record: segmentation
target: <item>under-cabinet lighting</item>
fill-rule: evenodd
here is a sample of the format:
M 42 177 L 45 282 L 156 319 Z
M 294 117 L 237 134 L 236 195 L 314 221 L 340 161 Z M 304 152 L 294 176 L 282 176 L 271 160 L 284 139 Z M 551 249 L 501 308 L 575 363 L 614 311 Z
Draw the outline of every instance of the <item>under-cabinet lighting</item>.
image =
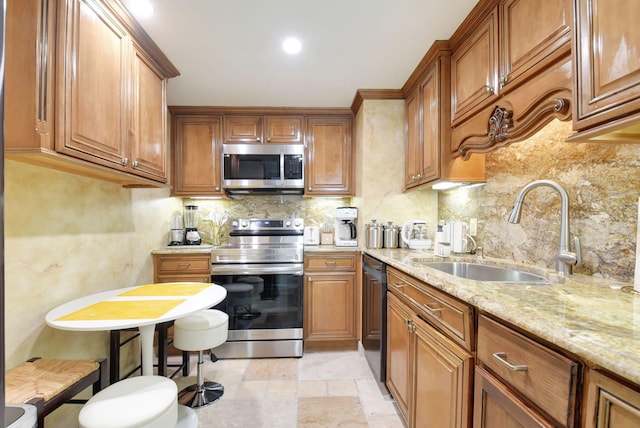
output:
M 466 183 L 447 182 L 446 180 L 445 182 L 441 182 L 433 185 L 431 189 L 438 190 L 446 190 L 458 187 L 463 185 Z

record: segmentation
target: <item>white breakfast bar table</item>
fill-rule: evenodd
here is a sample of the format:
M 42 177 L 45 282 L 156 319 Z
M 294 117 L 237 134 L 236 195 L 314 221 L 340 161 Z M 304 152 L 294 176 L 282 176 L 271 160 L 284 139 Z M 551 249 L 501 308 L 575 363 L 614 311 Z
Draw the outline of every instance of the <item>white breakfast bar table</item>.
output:
M 79 331 L 106 331 L 133 328 L 139 328 L 142 359 L 142 375 L 153 375 L 153 338 L 156 324 L 174 320 L 213 306 L 223 301 L 226 296 L 226 289 L 216 284 L 198 283 L 161 283 L 159 284 L 148 284 L 106 291 L 80 298 L 61 305 L 47 313 L 46 320 L 48 325 L 57 329 Z

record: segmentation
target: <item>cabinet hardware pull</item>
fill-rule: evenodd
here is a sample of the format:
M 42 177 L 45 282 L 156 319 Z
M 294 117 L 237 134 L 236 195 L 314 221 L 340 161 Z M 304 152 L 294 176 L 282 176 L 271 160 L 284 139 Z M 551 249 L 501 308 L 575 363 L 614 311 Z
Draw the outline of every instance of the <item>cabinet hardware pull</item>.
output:
M 436 313 L 443 311 L 446 308 L 434 308 L 432 307 L 428 304 L 423 304 L 424 307 L 430 312 L 435 314 Z
M 260 136 L 259 138 L 258 136 L 256 139 L 257 142 L 260 142 L 261 140 Z
M 506 360 L 507 357 L 506 352 L 498 352 L 493 354 L 493 357 L 503 364 L 507 367 L 512 371 L 528 371 L 528 369 L 527 365 L 516 365 L 512 364 Z
M 325 265 L 336 265 L 336 262 L 334 261 L 325 261 Z
M 406 286 L 407 285 L 403 283 L 399 283 L 393 282 L 392 285 L 397 288 L 402 288 Z
M 500 81 L 500 88 L 504 88 L 506 85 L 508 81 L 508 80 L 507 76 L 501 76 Z
M 494 93 L 494 88 L 490 86 L 486 85 L 485 88 L 485 93 L 492 94 Z
M 179 263 L 178 266 L 181 267 L 189 267 L 190 265 L 190 263 Z
M 139 163 L 137 160 L 135 161 L 133 161 L 132 164 L 132 168 L 134 168 L 134 169 L 138 167 Z
M 130 160 L 126 157 L 121 160 L 121 162 L 122 166 L 126 166 Z

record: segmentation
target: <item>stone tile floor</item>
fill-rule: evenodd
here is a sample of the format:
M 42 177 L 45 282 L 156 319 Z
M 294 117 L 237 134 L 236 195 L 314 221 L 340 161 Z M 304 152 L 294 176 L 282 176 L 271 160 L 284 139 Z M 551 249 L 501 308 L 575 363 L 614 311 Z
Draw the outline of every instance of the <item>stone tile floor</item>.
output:
M 302 358 L 247 359 L 220 360 L 214 363 L 205 355 L 204 372 L 205 380 L 220 382 L 225 386 L 225 393 L 219 401 L 197 410 L 200 428 L 214 427 L 219 428 L 241 427 L 246 428 L 328 428 L 332 427 L 351 428 L 405 428 L 391 397 L 382 394 L 363 355 L 357 351 L 331 351 L 323 352 L 305 353 Z M 47 418 L 46 425 L 50 428 L 78 428 L 77 419 L 81 406 L 70 405 L 62 407 Z M 196 382 L 197 353 L 192 353 L 191 375 L 185 378 L 179 375 L 174 378 L 179 390 Z M 174 357 L 179 363 L 180 357 Z
M 219 401 L 197 410 L 200 427 L 250 427 L 254 428 L 271 427 L 276 428 L 299 427 L 307 428 L 330 427 L 400 428 L 404 426 L 391 398 L 381 393 L 363 356 L 357 351 L 306 352 L 302 358 L 255 359 L 249 360 L 220 360 L 214 363 L 206 355 L 204 366 L 205 380 L 221 382 L 225 388 L 225 393 Z M 176 377 L 179 389 L 195 382 L 195 353 L 192 374 L 188 378 Z

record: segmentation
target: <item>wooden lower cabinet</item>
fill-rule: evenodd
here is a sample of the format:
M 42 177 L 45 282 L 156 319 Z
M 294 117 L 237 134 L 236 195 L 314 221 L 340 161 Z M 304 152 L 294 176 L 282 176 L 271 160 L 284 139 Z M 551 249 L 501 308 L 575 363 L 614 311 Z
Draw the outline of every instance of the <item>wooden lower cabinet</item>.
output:
M 596 370 L 589 370 L 585 377 L 585 396 L 583 413 L 584 417 L 583 424 L 584 428 L 631 428 L 640 427 L 640 390 L 631 388 Z
M 504 425 L 489 423 L 493 418 L 483 414 L 490 411 L 499 413 L 505 411 L 518 420 L 522 417 L 521 426 L 545 426 L 574 427 L 576 422 L 577 400 L 577 387 L 579 380 L 579 364 L 542 344 L 514 330 L 495 319 L 480 314 L 477 325 L 478 331 L 477 359 L 480 366 L 495 377 L 493 383 L 501 383 L 501 389 L 494 385 L 489 392 L 484 391 L 487 375 L 483 374 L 476 382 L 475 414 L 476 426 L 498 427 Z M 495 394 L 489 403 L 501 403 L 509 401 L 509 405 L 498 411 L 483 401 L 484 394 Z M 528 423 L 532 418 L 543 422 L 535 425 Z M 521 407 L 516 411 L 512 406 Z M 506 395 L 505 390 L 511 392 Z M 487 422 L 478 425 L 482 421 Z
M 211 276 L 210 271 L 211 261 L 210 254 L 190 254 L 181 253 L 177 254 L 157 254 L 153 256 L 154 260 L 154 283 L 182 282 L 203 282 L 207 283 L 211 281 Z
M 303 328 L 304 346 L 306 350 L 319 349 L 357 349 L 358 339 L 357 335 L 356 286 L 356 270 L 359 258 L 356 254 L 333 253 L 325 254 L 304 255 L 304 317 Z
M 480 367 L 476 367 L 474 402 L 474 428 L 537 427 L 553 427 L 554 425 L 547 422 L 534 411 L 523 403 L 519 398 L 497 379 Z
M 398 297 L 390 293 L 388 297 L 387 332 L 388 336 L 387 349 L 387 385 L 409 427 L 469 427 L 471 414 L 471 390 L 473 358 L 467 351 L 446 337 L 425 321 Z

